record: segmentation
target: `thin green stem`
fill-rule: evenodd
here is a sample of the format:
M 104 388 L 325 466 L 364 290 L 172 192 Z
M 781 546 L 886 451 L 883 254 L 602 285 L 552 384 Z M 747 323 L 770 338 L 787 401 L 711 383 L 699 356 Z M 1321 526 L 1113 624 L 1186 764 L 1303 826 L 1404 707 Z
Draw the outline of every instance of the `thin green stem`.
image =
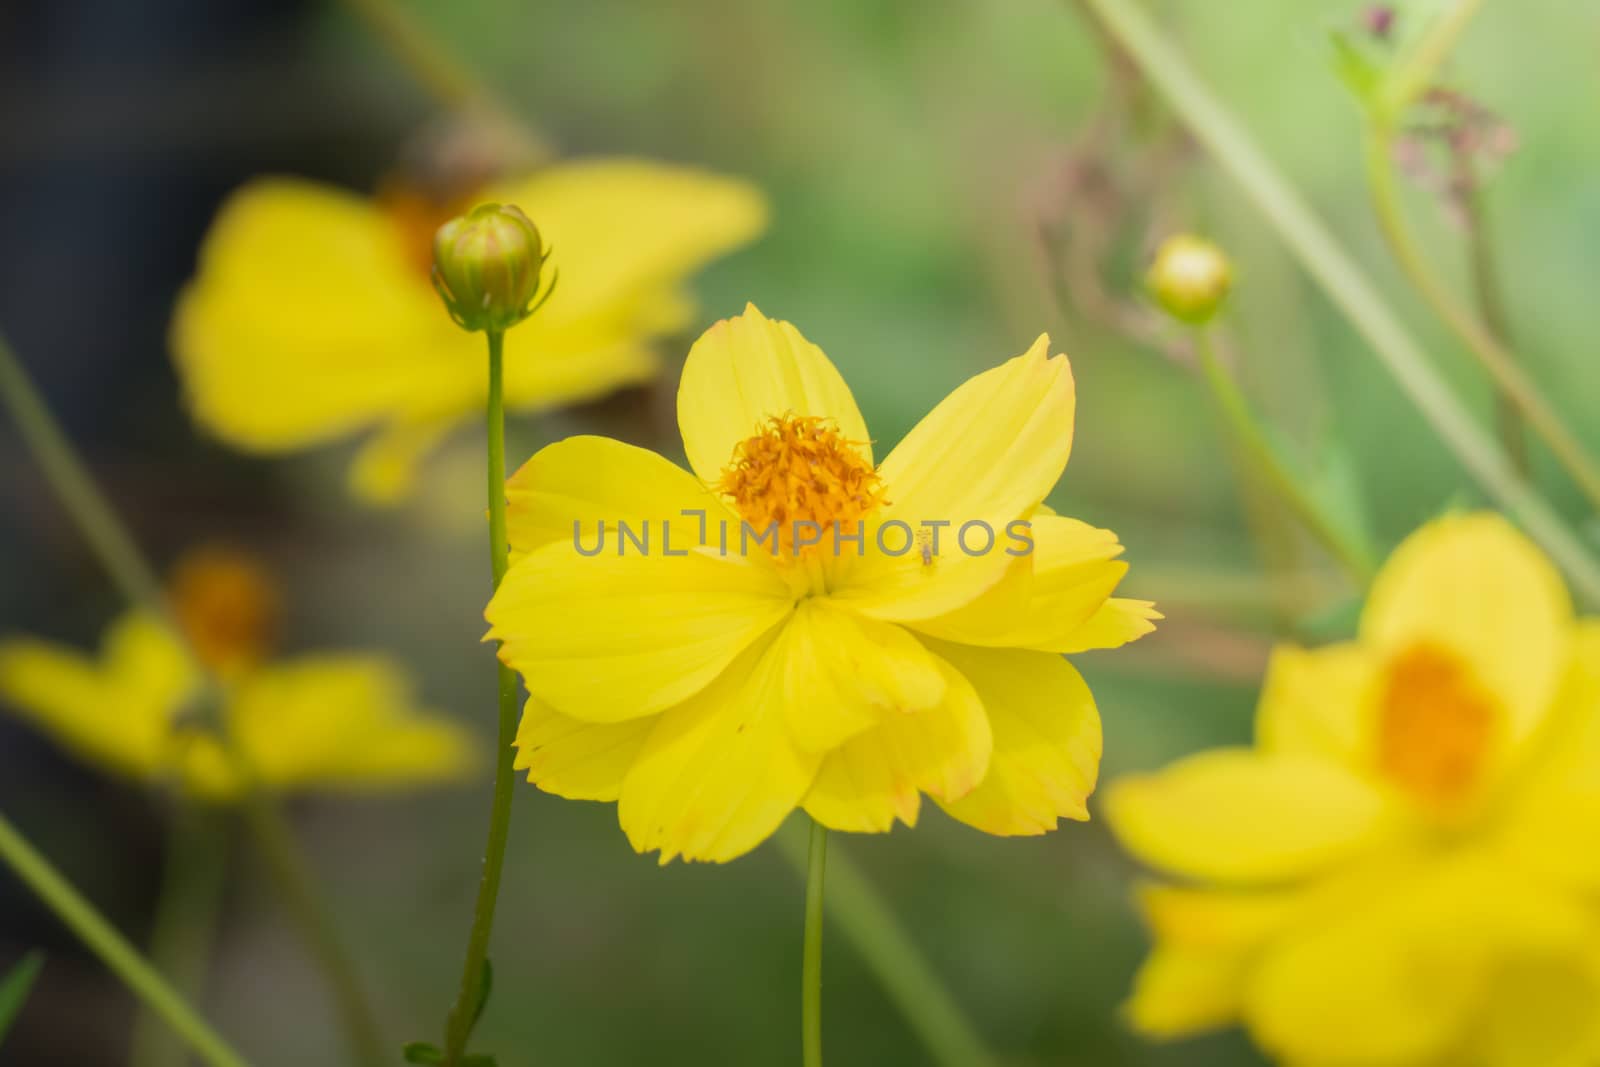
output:
M 829 888 L 824 910 L 874 974 L 939 1067 L 994 1067 L 996 1060 L 897 920 L 891 908 L 845 853 L 836 847 L 829 859 Z M 789 864 L 809 877 L 810 867 L 808 838 L 797 822 L 779 832 L 777 841 Z
M 1237 449 L 1253 467 L 1266 485 L 1287 503 L 1304 526 L 1344 569 L 1357 588 L 1366 589 L 1375 571 L 1374 562 L 1363 547 L 1356 543 L 1307 491 L 1302 479 L 1286 468 L 1265 434 L 1238 385 L 1219 359 L 1209 330 L 1202 328 L 1194 331 L 1198 356 L 1203 375 Z
M 216 813 L 183 804 L 171 814 L 163 874 L 149 940 L 149 960 L 186 998 L 195 999 L 206 987 L 206 975 L 215 938 L 217 914 L 226 880 L 227 839 Z M 183 1067 L 184 1047 L 148 1007 L 136 1018 L 129 1059 L 130 1067 Z
M 161 1017 L 185 1045 L 212 1067 L 247 1067 L 246 1061 L 217 1034 L 113 926 L 39 853 L 4 816 L 0 814 L 0 858 L 99 959 L 151 1010 Z
M 1370 195 L 1381 232 L 1402 271 L 1448 328 L 1466 345 L 1493 380 L 1500 395 L 1520 412 L 1596 508 L 1600 508 L 1600 469 L 1523 370 L 1516 359 L 1473 312 L 1458 300 L 1428 261 L 1406 222 L 1391 162 L 1392 135 L 1384 128 L 1370 123 L 1365 140 L 1365 162 Z
M 300 934 L 321 961 L 345 1011 L 343 1019 L 363 1062 L 376 1067 L 384 1062 L 383 1043 L 377 1037 L 365 996 L 355 982 L 354 970 L 315 891 L 272 797 L 267 793 L 222 710 L 222 687 L 194 650 L 182 628 L 176 624 L 158 577 L 99 489 L 6 340 L 0 336 L 0 398 L 61 501 L 127 600 L 165 622 L 203 686 L 194 705 L 205 715 L 242 782 L 246 814 L 274 877 L 289 898 L 291 914 L 299 921 Z
M 806 883 L 802 978 L 802 1050 L 804 1067 L 822 1067 L 822 976 L 824 891 L 827 845 L 827 828 L 813 819 L 811 824 Z
M 1470 22 L 1481 10 L 1484 0 L 1453 0 L 1451 6 L 1432 21 L 1426 33 L 1399 57 L 1383 83 L 1380 104 L 1385 116 L 1392 119 L 1402 113 L 1433 81 L 1441 65 L 1453 51 Z
M 345 951 L 335 923 L 319 897 L 312 876 L 278 808 L 265 788 L 258 784 L 242 792 L 242 811 L 278 894 L 299 929 L 303 940 L 322 970 L 331 990 L 358 1061 L 373 1067 L 380 1067 L 391 1059 L 353 960 Z
M 456 1067 L 462 1058 L 476 1022 L 510 826 L 515 778 L 514 759 L 518 709 L 516 674 L 501 662 L 498 666 L 498 740 L 495 781 L 485 856 L 458 994 L 447 1021 L 445 1067 Z M 491 568 L 494 588 L 498 589 L 509 565 L 506 509 L 503 392 L 503 333 L 488 331 L 489 387 L 487 410 L 488 448 L 487 477 L 490 519 Z
M 1513 343 L 1510 319 L 1503 297 L 1497 260 L 1486 204 L 1474 176 L 1469 174 L 1464 195 L 1467 224 L 1468 256 L 1476 301 L 1483 321 L 1499 343 L 1511 352 Z M 1532 476 L 1525 421 L 1516 406 L 1501 391 L 1496 390 L 1497 422 L 1502 442 L 1514 466 L 1525 479 Z
M 442 47 L 435 36 L 424 30 L 396 0 L 344 0 L 345 4 L 371 31 L 422 86 L 448 106 L 462 109 L 491 104 L 493 97 L 485 85 L 477 79 L 473 72 Z
M 1222 168 L 1239 184 L 1316 282 L 1351 321 L 1398 384 L 1443 441 L 1487 493 L 1519 521 L 1565 571 L 1583 600 L 1600 604 L 1600 565 L 1545 498 L 1519 477 L 1495 442 L 1476 422 L 1430 364 L 1421 347 L 1392 312 L 1373 283 L 1227 109 L 1134 0 L 1083 0 Z

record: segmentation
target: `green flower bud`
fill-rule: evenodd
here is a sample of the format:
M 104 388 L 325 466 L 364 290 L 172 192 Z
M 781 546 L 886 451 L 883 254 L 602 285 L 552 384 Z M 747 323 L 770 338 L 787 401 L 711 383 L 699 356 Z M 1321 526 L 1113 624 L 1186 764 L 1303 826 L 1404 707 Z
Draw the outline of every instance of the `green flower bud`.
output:
M 1232 267 L 1224 253 L 1214 243 L 1186 233 L 1167 238 L 1161 245 L 1145 280 L 1155 301 L 1174 318 L 1191 325 L 1203 325 L 1215 315 L 1229 294 L 1232 284 Z
M 455 322 L 466 330 L 502 332 L 522 321 L 536 310 L 542 267 L 548 255 L 537 228 L 519 208 L 510 205 L 484 204 L 442 225 L 434 236 L 432 282 Z

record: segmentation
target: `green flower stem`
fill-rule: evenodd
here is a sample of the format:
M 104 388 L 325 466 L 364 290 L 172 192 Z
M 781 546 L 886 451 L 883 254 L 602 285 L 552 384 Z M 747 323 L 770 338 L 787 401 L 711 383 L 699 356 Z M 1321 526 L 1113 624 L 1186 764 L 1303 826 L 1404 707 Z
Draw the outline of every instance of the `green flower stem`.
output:
M 1201 327 L 1194 331 L 1197 352 L 1204 377 L 1237 449 L 1256 470 L 1266 484 L 1287 503 L 1304 526 L 1344 569 L 1357 588 L 1366 589 L 1375 573 L 1375 564 L 1363 547 L 1353 541 L 1308 493 L 1301 479 L 1285 467 L 1272 447 L 1239 387 L 1218 357 L 1210 330 Z
M 825 911 L 864 960 L 939 1067 L 994 1067 L 996 1060 L 900 925 L 886 902 L 846 854 L 834 849 L 828 861 L 829 888 Z M 790 865 L 810 877 L 810 845 L 797 823 L 781 830 L 776 839 Z
M 345 0 L 347 7 L 362 21 L 424 88 L 448 106 L 465 109 L 492 103 L 492 95 L 473 73 L 438 43 L 436 37 L 419 26 L 397 0 Z
M 827 846 L 827 828 L 813 819 L 811 827 L 807 866 L 802 976 L 802 1050 L 804 1067 L 822 1067 L 822 976 L 824 888 Z
M 445 1067 L 456 1067 L 462 1058 L 476 1020 L 509 831 L 515 780 L 515 742 L 518 715 L 517 680 L 513 671 L 501 662 L 498 668 L 498 728 L 496 770 L 487 846 L 459 991 L 447 1021 Z M 489 387 L 487 410 L 488 452 L 487 477 L 493 586 L 497 591 L 510 563 L 506 511 L 503 393 L 503 332 L 488 331 Z
M 4 816 L 0 814 L 0 858 L 103 963 L 180 1037 L 187 1047 L 211 1067 L 247 1067 L 247 1061 L 227 1044 L 129 943 L 95 910 Z
M 1430 264 L 1406 222 L 1391 162 L 1392 135 L 1382 126 L 1371 125 L 1366 136 L 1366 168 L 1370 193 L 1380 229 L 1399 266 L 1436 314 L 1469 349 L 1492 379 L 1503 402 L 1516 410 L 1543 441 L 1596 508 L 1600 508 L 1600 468 L 1521 368 L 1516 356 L 1501 343 L 1494 331 L 1458 300 Z
M 221 712 L 221 689 L 173 618 L 160 580 L 94 482 L 9 345 L 0 336 L 0 397 L 54 490 L 126 599 L 164 621 L 204 686 L 195 707 L 205 713 L 243 785 L 244 810 L 271 873 L 285 897 L 303 939 L 322 964 L 344 1012 L 345 1025 L 363 1063 L 376 1067 L 385 1062 L 383 1047 L 353 967 L 319 898 L 273 798 L 267 793 Z
M 379 1067 L 392 1061 L 353 960 L 346 952 L 335 923 L 317 893 L 312 876 L 278 808 L 267 789 L 258 782 L 243 791 L 242 810 L 276 890 L 329 983 L 358 1061 L 371 1067 Z
M 1403 391 L 1482 488 L 1521 523 L 1565 571 L 1583 600 L 1600 604 L 1600 565 L 1545 498 L 1518 476 L 1504 454 L 1477 423 L 1429 363 L 1422 348 L 1392 312 L 1368 277 L 1225 107 L 1134 0 L 1083 0 L 1218 163 L 1253 201 L 1309 273 L 1362 334 Z
M 170 819 L 164 869 L 148 950 L 151 963 L 170 980 L 177 992 L 192 999 L 206 987 L 206 976 L 214 941 L 218 911 L 226 879 L 227 840 L 217 814 L 191 805 L 180 805 Z M 129 1067 L 183 1067 L 185 1053 L 182 1046 L 156 1013 L 145 1006 L 135 1021 Z
M 1469 184 L 1466 195 L 1468 257 L 1476 301 L 1484 323 L 1499 343 L 1511 352 L 1512 334 L 1509 315 L 1504 302 L 1494 242 L 1490 233 L 1488 213 L 1481 190 Z M 1525 479 L 1531 477 L 1531 463 L 1527 444 L 1526 425 L 1520 411 L 1501 390 L 1496 390 L 1497 423 L 1502 443 L 1519 474 Z

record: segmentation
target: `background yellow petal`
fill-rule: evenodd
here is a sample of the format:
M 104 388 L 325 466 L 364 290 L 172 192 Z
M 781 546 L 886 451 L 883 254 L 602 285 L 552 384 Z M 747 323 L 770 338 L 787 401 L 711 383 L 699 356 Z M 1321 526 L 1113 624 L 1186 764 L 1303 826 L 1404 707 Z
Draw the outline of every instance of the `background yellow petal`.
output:
M 865 619 L 816 598 L 801 602 L 779 641 L 784 662 L 785 705 L 788 727 L 796 744 L 809 751 L 826 752 L 890 717 L 904 717 L 935 707 L 945 698 L 946 676 L 936 658 L 908 632 L 894 625 Z
M 789 322 L 769 319 L 751 304 L 741 315 L 717 322 L 696 341 L 686 359 L 677 398 L 678 419 L 688 460 L 696 475 L 709 484 L 717 481 L 733 457 L 735 446 L 757 432 L 769 417 L 786 415 L 815 416 L 833 420 L 843 438 L 852 443 L 869 464 L 872 460 L 871 443 L 864 420 L 846 383 L 829 359 Z
M 482 340 L 460 331 L 443 315 L 423 265 L 410 259 L 397 227 L 368 200 L 316 183 L 281 178 L 259 180 L 242 188 L 223 206 L 201 250 L 198 275 L 179 298 L 170 339 L 192 412 L 208 429 L 240 448 L 278 452 L 321 442 L 393 416 L 465 414 L 483 389 Z
M 1286 890 L 1242 891 L 1154 884 L 1140 885 L 1136 894 L 1145 923 L 1158 943 L 1207 950 L 1247 950 L 1258 946 L 1292 920 L 1307 902 L 1307 892 Z
M 1433 644 L 1455 653 L 1509 712 L 1510 741 L 1521 741 L 1536 729 L 1549 706 L 1566 664 L 1573 616 L 1571 603 L 1560 576 L 1537 547 L 1503 518 L 1490 512 L 1449 516 L 1426 525 L 1397 548 L 1373 584 L 1361 625 L 1361 638 L 1381 651 L 1397 651 L 1419 644 Z
M 803 805 L 811 816 L 832 829 L 859 832 L 885 832 L 897 819 L 914 826 L 920 810 L 920 794 L 925 792 L 940 799 L 955 800 L 968 794 L 983 778 L 989 764 L 993 742 L 988 717 L 975 689 L 960 672 L 942 659 L 937 661 L 946 683 L 944 699 L 935 707 L 909 714 L 887 716 L 882 722 L 826 755 Z
M 787 586 L 770 566 L 736 557 L 721 558 L 693 550 L 685 556 L 614 554 L 614 549 L 592 557 L 582 556 L 570 542 L 549 544 L 523 558 L 511 569 L 485 612 L 491 627 L 487 639 L 501 641 L 500 658 L 521 673 L 530 692 L 564 714 L 593 722 L 615 722 L 660 712 L 701 690 L 759 637 L 791 613 L 793 601 Z
M 455 723 L 417 705 L 409 677 L 396 663 L 376 655 L 316 655 L 263 669 L 246 677 L 230 691 L 226 710 L 239 742 L 266 783 L 276 786 L 347 790 L 386 789 L 458 779 L 470 771 L 477 762 L 477 748 L 469 734 Z
M 1269 664 L 1256 717 L 1257 742 L 1264 751 L 1319 757 L 1337 762 L 1359 772 L 1370 764 L 1380 665 L 1368 649 L 1353 641 L 1310 650 L 1288 645 L 1275 648 Z
M 1071 449 L 1075 398 L 1071 368 L 1064 356 L 1048 358 L 1048 338 L 1042 336 L 1027 353 L 970 379 L 949 395 L 913 428 L 880 465 L 889 501 L 878 521 L 901 521 L 920 531 L 926 522 L 948 523 L 931 567 L 917 550 L 898 557 L 875 551 L 846 561 L 838 594 L 866 613 L 892 621 L 924 620 L 948 614 L 996 586 L 1016 557 L 1007 554 L 1006 524 L 1031 515 L 1062 474 Z M 960 528 L 970 523 L 986 523 L 995 541 L 988 551 L 979 551 L 987 541 L 981 526 L 970 527 L 967 552 L 959 545 Z
M 174 720 L 193 689 L 194 679 L 176 639 L 156 620 L 135 612 L 122 618 L 108 630 L 99 661 L 76 650 L 46 641 L 14 639 L 0 643 L 0 701 L 21 713 L 64 748 L 94 766 L 107 772 L 148 780 L 159 777 L 172 753 Z
M 1137 970 L 1129 999 L 1124 1003 L 1123 1014 L 1134 1031 L 1157 1040 L 1174 1040 L 1220 1029 L 1237 1023 L 1241 1009 L 1246 962 L 1240 954 L 1226 951 L 1209 951 L 1161 946 L 1156 948 Z
M 594 158 L 559 162 L 522 179 L 484 190 L 479 200 L 517 204 L 534 221 L 551 253 L 550 266 L 561 271 L 557 294 L 533 322 L 556 337 L 574 324 L 626 317 L 630 331 L 664 332 L 684 327 L 690 305 L 673 298 L 686 277 L 710 261 L 755 238 L 767 225 L 767 206 L 759 189 L 750 182 L 689 167 L 631 158 Z
M 525 704 L 516 739 L 516 769 L 526 771 L 530 782 L 547 792 L 573 800 L 614 801 L 620 796 L 622 783 L 656 723 L 653 716 L 612 724 L 590 723 L 564 716 L 532 697 Z
M 687 860 L 725 862 L 748 852 L 770 836 L 797 805 L 814 777 L 821 756 L 807 753 L 792 744 L 786 724 L 784 665 L 776 640 L 769 640 L 743 654 L 711 686 L 660 716 L 622 785 L 618 819 L 636 852 L 659 850 L 662 865 L 679 856 Z
M 932 647 L 971 683 L 983 704 L 993 734 L 993 749 L 986 775 L 975 789 L 960 799 L 941 802 L 951 816 L 988 833 L 1003 835 L 1037 835 L 1055 829 L 1059 818 L 1088 820 L 1086 802 L 1096 783 L 1102 747 L 1101 724 L 1091 692 L 1077 671 L 1057 654 L 1005 649 L 983 649 L 938 643 Z
M 733 520 L 717 496 L 706 489 L 695 477 L 654 452 L 599 436 L 576 436 L 542 448 L 507 480 L 508 530 L 514 560 L 548 543 L 573 543 L 575 522 L 579 524 L 582 545 L 592 550 L 599 536 L 599 524 L 604 522 L 609 550 L 614 555 L 618 522 L 627 522 L 633 531 L 650 528 L 652 551 L 662 550 L 660 528 L 670 522 L 672 551 L 698 547 L 704 532 L 707 543 L 718 544 L 717 522 Z M 685 509 L 705 512 L 704 531 L 700 518 L 681 514 Z
M 1190 756 L 1157 773 L 1121 778 L 1108 789 L 1104 811 L 1120 841 L 1138 858 L 1157 868 L 1188 877 L 1237 883 L 1277 882 L 1315 873 L 1373 843 L 1385 818 L 1385 803 L 1374 789 L 1337 765 L 1325 761 L 1286 755 L 1265 755 L 1242 749 L 1218 749 Z

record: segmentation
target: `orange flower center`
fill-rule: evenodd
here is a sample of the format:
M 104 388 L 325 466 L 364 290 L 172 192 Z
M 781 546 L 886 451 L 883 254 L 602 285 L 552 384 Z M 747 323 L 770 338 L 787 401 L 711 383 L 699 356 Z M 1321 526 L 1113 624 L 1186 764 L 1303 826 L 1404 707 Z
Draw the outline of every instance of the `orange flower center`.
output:
M 189 554 L 174 568 L 169 585 L 169 597 L 177 620 L 203 664 L 222 675 L 232 674 L 260 663 L 275 644 L 280 618 L 280 604 L 277 589 L 264 569 L 250 556 L 227 549 L 205 548 Z
M 731 498 L 743 520 L 760 533 L 776 525 L 781 555 L 791 555 L 797 526 L 803 541 L 811 541 L 809 523 L 831 534 L 836 523 L 842 532 L 854 533 L 857 522 L 885 503 L 883 484 L 875 469 L 839 431 L 831 421 L 819 417 L 790 415 L 770 417 L 758 433 L 739 443 L 716 488 Z M 802 554 L 819 546 L 804 544 Z M 828 536 L 819 543 L 833 544 Z
M 1448 652 L 1424 644 L 1403 653 L 1390 667 L 1379 708 L 1378 763 L 1382 773 L 1426 807 L 1442 814 L 1457 811 L 1470 799 L 1481 780 L 1499 724 L 1496 703 L 1477 685 L 1464 664 Z
M 438 228 L 470 207 L 473 199 L 468 195 L 440 197 L 418 186 L 401 180 L 388 180 L 382 187 L 377 198 L 379 206 L 388 216 L 397 233 L 404 258 L 410 267 L 426 282 L 430 277 L 433 263 L 433 240 Z

